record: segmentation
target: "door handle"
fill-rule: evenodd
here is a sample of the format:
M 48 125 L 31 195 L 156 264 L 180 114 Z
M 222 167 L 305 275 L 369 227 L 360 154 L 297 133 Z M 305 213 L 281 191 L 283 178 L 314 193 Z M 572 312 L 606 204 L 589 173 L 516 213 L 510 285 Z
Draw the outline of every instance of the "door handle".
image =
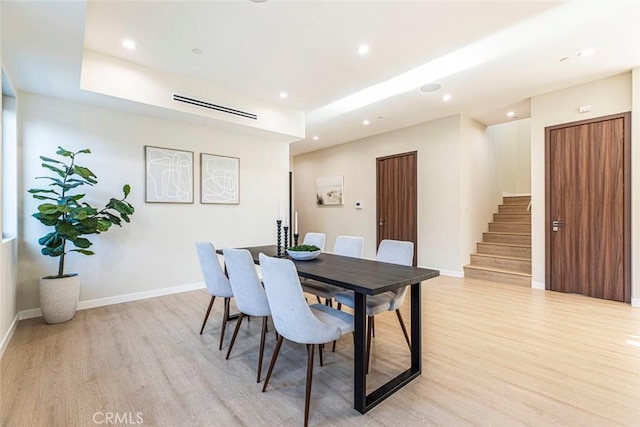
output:
M 553 221 L 552 222 L 552 231 L 555 232 L 559 231 L 559 227 L 563 227 L 565 226 L 565 222 L 555 220 Z
M 379 226 L 383 226 L 384 224 L 384 220 L 385 219 L 381 218 L 379 220 Z

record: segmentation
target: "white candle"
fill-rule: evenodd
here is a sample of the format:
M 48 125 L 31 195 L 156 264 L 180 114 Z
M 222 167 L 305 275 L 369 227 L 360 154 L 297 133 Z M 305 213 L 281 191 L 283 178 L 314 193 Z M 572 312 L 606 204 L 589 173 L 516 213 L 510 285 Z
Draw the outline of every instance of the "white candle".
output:
M 285 215 L 284 222 L 284 226 L 287 227 L 289 226 L 288 220 L 289 218 L 289 214 L 288 209 L 285 209 Z
M 278 199 L 277 206 L 277 220 L 281 220 L 280 211 L 280 206 L 279 201 Z
M 298 214 L 296 210 L 294 217 L 294 234 L 298 234 Z

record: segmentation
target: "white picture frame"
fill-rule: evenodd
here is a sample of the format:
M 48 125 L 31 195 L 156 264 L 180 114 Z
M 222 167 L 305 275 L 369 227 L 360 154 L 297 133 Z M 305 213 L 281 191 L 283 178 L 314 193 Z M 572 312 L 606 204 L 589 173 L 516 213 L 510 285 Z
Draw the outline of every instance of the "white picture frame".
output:
M 145 203 L 194 203 L 193 170 L 194 152 L 151 146 L 145 146 Z
M 240 203 L 240 159 L 235 157 L 224 156 L 205 153 L 201 153 L 200 157 L 201 163 L 200 171 L 201 175 L 201 204 L 225 204 L 236 205 Z

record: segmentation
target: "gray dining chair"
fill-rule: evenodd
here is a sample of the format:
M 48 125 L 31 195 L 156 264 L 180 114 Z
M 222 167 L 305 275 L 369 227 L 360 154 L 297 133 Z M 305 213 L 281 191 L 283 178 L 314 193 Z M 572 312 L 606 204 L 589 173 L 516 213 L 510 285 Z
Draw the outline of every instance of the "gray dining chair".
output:
M 389 311 L 395 311 L 406 341 L 411 351 L 411 345 L 407 330 L 400 311 L 408 287 L 406 286 L 395 290 L 385 292 L 377 295 L 367 296 L 366 301 L 367 329 L 367 371 L 369 364 L 371 343 L 375 328 L 374 319 L 376 315 Z M 381 240 L 376 256 L 376 261 L 409 266 L 413 265 L 414 242 L 391 240 Z M 354 309 L 354 294 L 350 291 L 344 291 L 336 294 L 334 298 L 338 303 Z
M 335 241 L 332 254 L 357 258 L 363 258 L 364 238 L 357 236 L 338 236 Z M 326 305 L 332 306 L 332 300 L 337 293 L 345 291 L 343 288 L 311 279 L 306 279 L 301 282 L 303 291 L 310 294 L 315 295 L 320 303 L 320 298 L 324 298 Z
M 354 328 L 353 315 L 332 308 L 322 304 L 307 305 L 300 284 L 296 268 L 293 262 L 287 259 L 272 258 L 260 253 L 259 259 L 262 270 L 265 289 L 275 328 L 279 335 L 271 360 L 262 391 L 266 390 L 278 356 L 280 348 L 284 338 L 295 343 L 306 344 L 308 356 L 305 401 L 304 425 L 308 426 L 310 398 L 313 372 L 314 347 L 318 345 L 321 366 L 323 365 L 322 352 L 322 344 L 337 340 L 341 335 L 352 332 Z
M 236 249 L 224 248 L 223 253 L 227 272 L 233 293 L 236 305 L 240 313 L 231 340 L 227 354 L 225 359 L 229 359 L 232 350 L 242 321 L 245 316 L 253 316 L 262 318 L 262 326 L 259 351 L 257 374 L 257 382 L 260 382 L 265 343 L 265 338 L 267 331 L 267 322 L 271 314 L 265 291 L 256 271 L 252 256 L 248 250 L 244 249 Z
M 202 334 L 214 302 L 216 297 L 224 298 L 224 310 L 219 347 L 221 351 L 227 321 L 229 316 L 229 310 L 230 300 L 233 295 L 232 289 L 229 281 L 227 277 L 224 273 L 217 256 L 215 248 L 210 242 L 196 242 L 195 244 L 202 273 L 207 290 L 211 296 L 211 298 L 200 332 Z
M 320 248 L 320 250 L 324 251 L 326 236 L 324 233 L 310 232 L 306 233 L 302 244 L 307 245 L 314 245 Z

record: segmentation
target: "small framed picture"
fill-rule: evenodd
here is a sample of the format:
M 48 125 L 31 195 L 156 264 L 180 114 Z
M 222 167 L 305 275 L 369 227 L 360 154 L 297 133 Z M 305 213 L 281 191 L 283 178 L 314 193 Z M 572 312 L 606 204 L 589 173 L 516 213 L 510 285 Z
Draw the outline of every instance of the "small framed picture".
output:
M 239 204 L 240 200 L 239 195 L 239 178 L 240 158 L 201 153 L 201 204 Z
M 321 177 L 317 178 L 317 205 L 343 205 L 343 175 L 335 176 Z

